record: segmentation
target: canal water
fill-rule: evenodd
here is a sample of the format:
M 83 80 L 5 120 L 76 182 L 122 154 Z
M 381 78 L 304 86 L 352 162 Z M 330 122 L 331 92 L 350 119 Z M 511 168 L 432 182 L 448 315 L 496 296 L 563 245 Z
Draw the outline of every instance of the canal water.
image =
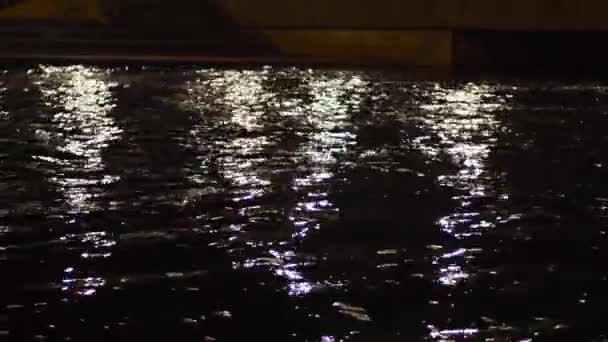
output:
M 213 69 L 190 67 L 102 67 L 41 65 L 0 70 L 0 266 L 2 270 L 0 337 L 18 341 L 592 341 L 608 341 L 608 85 L 598 81 L 515 80 L 419 81 L 400 73 L 289 68 Z

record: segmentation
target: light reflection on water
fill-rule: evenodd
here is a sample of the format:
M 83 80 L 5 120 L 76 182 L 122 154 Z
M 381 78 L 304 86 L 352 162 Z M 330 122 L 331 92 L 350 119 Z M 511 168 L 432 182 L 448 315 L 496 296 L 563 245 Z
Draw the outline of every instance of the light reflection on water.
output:
M 4 99 L 7 88 L 6 88 L 4 80 L 1 78 L 4 73 L 0 73 L 0 120 L 6 119 L 8 115 L 8 111 L 5 110 L 4 105 L 5 100 Z
M 321 77 L 316 78 L 312 77 L 303 87 L 310 89 L 312 97 L 312 103 L 302 112 L 306 114 L 299 119 L 305 122 L 310 127 L 311 131 L 303 136 L 307 141 L 296 154 L 304 157 L 298 164 L 312 165 L 307 172 L 294 179 L 292 185 L 292 190 L 303 195 L 289 214 L 289 219 L 292 224 L 292 240 L 297 241 L 305 238 L 311 230 L 318 230 L 320 226 L 319 217 L 325 217 L 340 210 L 330 202 L 328 195 L 329 186 L 328 182 L 334 178 L 332 171 L 336 166 L 341 154 L 347 153 L 349 148 L 356 144 L 356 135 L 349 131 L 350 121 L 349 113 L 356 112 L 358 103 L 366 89 L 366 84 L 358 74 L 342 74 L 335 78 Z M 276 274 L 286 276 L 289 280 L 289 294 L 297 296 L 306 295 L 316 287 L 322 285 L 308 282 L 294 267 L 290 269 L 288 265 L 293 265 L 293 258 L 283 258 L 285 266 L 276 270 Z M 285 115 L 294 116 L 292 111 L 288 110 Z
M 43 67 L 38 83 L 45 104 L 57 111 L 53 116 L 52 121 L 57 129 L 53 131 L 37 130 L 39 139 L 48 141 L 49 145 L 55 145 L 59 156 L 65 154 L 71 157 L 63 159 L 59 157 L 37 156 L 35 158 L 58 165 L 63 171 L 51 180 L 59 185 L 66 196 L 70 205 L 76 213 L 95 209 L 95 194 L 89 192 L 92 185 L 103 185 L 117 182 L 117 177 L 103 174 L 104 168 L 102 153 L 109 143 L 120 138 L 121 130 L 115 126 L 112 119 L 106 115 L 113 107 L 107 76 L 103 70 L 79 66 L 71 67 L 50 67 Z M 79 178 L 69 176 L 75 169 L 92 176 Z
M 460 240 L 464 240 L 482 234 L 496 225 L 487 219 L 488 213 L 480 212 L 476 203 L 486 198 L 494 198 L 498 195 L 495 187 L 496 179 L 488 174 L 486 163 L 490 152 L 495 145 L 500 124 L 497 114 L 506 111 L 507 102 L 505 98 L 495 95 L 493 86 L 469 83 L 460 87 L 444 88 L 438 84 L 430 91 L 428 104 L 420 105 L 425 113 L 421 121 L 425 128 L 431 135 L 417 138 L 415 143 L 420 150 L 431 158 L 448 157 L 455 167 L 455 173 L 445 174 L 436 177 L 441 186 L 454 189 L 456 194 L 452 199 L 455 203 L 453 211 L 437 221 L 444 232 Z M 433 261 L 439 268 L 437 280 L 442 285 L 453 287 L 472 277 L 466 269 L 474 254 L 471 249 L 456 246 L 453 250 L 445 251 Z M 443 341 L 449 341 L 478 333 L 477 329 L 460 329 L 437 331 L 432 327 L 431 337 Z
M 38 84 L 44 104 L 56 112 L 51 118 L 52 126 L 47 130 L 40 129 L 36 131 L 37 138 L 54 147 L 56 154 L 34 156 L 35 160 L 56 165 L 49 179 L 65 197 L 68 207 L 68 214 L 80 215 L 103 209 L 98 204 L 97 197 L 104 195 L 104 187 L 119 180 L 117 176 L 106 174 L 103 158 L 103 151 L 110 143 L 119 139 L 122 132 L 107 114 L 114 108 L 108 73 L 103 69 L 80 66 L 63 67 L 43 66 L 34 84 Z M 79 255 L 84 259 L 106 258 L 111 256 L 111 249 L 116 243 L 106 231 L 92 231 L 79 234 L 67 234 L 60 238 L 67 243 L 77 245 L 84 251 Z M 65 273 L 62 290 L 88 296 L 95 294 L 97 288 L 105 284 L 104 279 L 99 277 L 74 278 L 74 274 L 82 273 L 82 270 L 75 270 L 68 266 L 69 272 Z M 67 216 L 68 223 L 79 224 L 77 217 Z
M 403 339 L 443 341 L 478 340 L 520 340 L 569 332 L 587 305 L 603 306 L 599 290 L 608 278 L 602 266 L 589 262 L 603 257 L 608 192 L 598 180 L 608 162 L 603 152 L 608 140 L 571 114 L 583 116 L 604 128 L 606 89 L 598 86 L 527 86 L 482 82 L 421 82 L 400 80 L 388 73 L 263 67 L 246 70 L 183 68 L 42 67 L 0 75 L 0 130 L 10 137 L 8 147 L 0 146 L 0 156 L 10 155 L 15 161 L 3 165 L 2 190 L 20 189 L 1 209 L 0 236 L 11 238 L 0 246 L 0 262 L 13 266 L 11 278 L 23 283 L 9 310 L 22 310 L 29 334 L 75 336 L 80 340 L 119 340 L 168 331 L 171 340 L 295 340 L 322 341 Z M 21 202 L 42 208 L 18 211 Z M 31 296 L 40 297 L 49 305 L 37 306 Z M 536 111 L 546 115 L 541 120 L 527 114 Z M 516 163 L 527 158 L 528 168 Z M 528 289 L 541 299 L 527 296 Z
M 311 259 L 298 260 L 293 249 L 295 243 L 304 238 L 310 231 L 319 229 L 319 219 L 340 211 L 329 200 L 327 190 L 334 177 L 332 170 L 341 154 L 345 154 L 350 146 L 356 144 L 356 135 L 348 130 L 350 123 L 350 115 L 366 90 L 366 84 L 357 73 L 340 73 L 330 76 L 307 71 L 292 70 L 281 75 L 298 80 L 301 84 L 296 98 L 267 89 L 269 69 L 258 71 L 228 71 L 204 70 L 196 72 L 197 80 L 188 84 L 188 98 L 183 102 L 204 116 L 220 115 L 223 127 L 229 123 L 248 136 L 231 139 L 223 143 L 218 152 L 217 166 L 219 174 L 227 181 L 239 214 L 255 221 L 266 214 L 287 216 L 289 224 L 281 228 L 286 231 L 285 238 L 266 242 L 271 248 L 260 251 L 257 257 L 234 264 L 238 267 L 269 267 L 273 273 L 287 280 L 287 292 L 294 296 L 302 296 L 323 285 L 307 281 L 298 266 L 311 264 Z M 275 166 L 296 165 L 299 171 L 298 176 L 293 178 L 288 189 L 297 196 L 297 202 L 283 212 L 275 212 L 257 204 L 249 204 L 262 197 L 274 187 L 273 180 L 282 171 Z M 305 142 L 291 151 L 285 151 L 279 140 L 286 130 Z M 279 120 L 286 118 L 292 123 L 287 127 L 280 125 L 268 132 L 269 118 L 262 116 L 276 111 Z M 265 242 L 247 236 L 247 244 L 264 246 Z M 192 130 L 193 137 L 204 134 L 205 126 Z M 197 102 L 213 93 L 214 101 Z M 195 179 L 201 179 L 201 174 L 189 176 Z

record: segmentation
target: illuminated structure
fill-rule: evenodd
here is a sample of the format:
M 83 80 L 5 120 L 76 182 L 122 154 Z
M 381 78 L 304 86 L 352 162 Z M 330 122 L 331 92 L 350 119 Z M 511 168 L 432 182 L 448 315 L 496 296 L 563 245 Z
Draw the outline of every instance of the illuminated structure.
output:
M 116 46 L 123 44 L 130 50 L 123 56 L 130 60 L 170 60 L 178 55 L 183 59 L 186 52 L 192 61 L 233 60 L 245 55 L 256 61 L 279 61 L 338 64 L 391 64 L 429 66 L 524 64 L 546 64 L 551 61 L 574 65 L 603 64 L 608 55 L 603 43 L 608 27 L 603 15 L 608 9 L 608 3 L 600 0 L 561 1 L 549 0 L 410 0 L 406 1 L 388 0 L 173 0 L 0 0 L 0 27 L 3 18 L 51 19 L 61 22 L 71 19 L 106 23 L 112 38 L 104 42 L 104 52 L 81 42 L 76 51 L 87 50 L 92 59 L 99 52 L 116 56 Z M 148 41 L 148 46 L 133 46 L 132 41 Z M 103 30 L 96 30 L 95 40 L 104 35 Z M 180 52 L 180 46 L 189 46 Z M 79 39 L 85 35 L 78 31 Z M 260 60 L 261 56 L 273 58 Z

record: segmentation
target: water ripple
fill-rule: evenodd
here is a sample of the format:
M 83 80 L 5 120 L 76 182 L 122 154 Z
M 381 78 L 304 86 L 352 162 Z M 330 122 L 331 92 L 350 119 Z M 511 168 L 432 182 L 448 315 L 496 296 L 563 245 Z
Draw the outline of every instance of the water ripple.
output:
M 80 340 L 99 341 L 155 338 L 194 341 L 292 340 L 297 341 L 391 340 L 465 341 L 492 340 L 601 340 L 608 270 L 602 262 L 607 250 L 608 188 L 604 184 L 608 92 L 602 83 L 546 80 L 456 81 L 414 81 L 400 72 L 262 67 L 243 69 L 185 67 L 113 67 L 40 65 L 32 68 L 17 67 L 0 71 L 0 263 L 6 269 L 7 318 L 0 319 L 0 335 L 7 320 L 18 339 Z

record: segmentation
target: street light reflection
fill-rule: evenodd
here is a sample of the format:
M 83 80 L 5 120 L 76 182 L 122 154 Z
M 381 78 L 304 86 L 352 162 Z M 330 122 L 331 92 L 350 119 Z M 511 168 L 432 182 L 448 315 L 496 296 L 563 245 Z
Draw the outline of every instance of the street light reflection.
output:
M 328 190 L 341 155 L 345 154 L 356 142 L 356 136 L 350 129 L 350 115 L 355 112 L 366 90 L 366 83 L 357 73 L 347 72 L 324 73 L 308 70 L 288 69 L 276 70 L 268 67 L 256 71 L 240 70 L 199 70 L 195 79 L 187 83 L 188 98 L 180 105 L 201 113 L 201 124 L 192 130 L 192 139 L 188 144 L 204 150 L 214 159 L 202 161 L 205 166 L 189 177 L 200 182 L 211 165 L 216 168 L 232 198 L 239 216 L 249 216 L 249 222 L 266 222 L 270 225 L 284 215 L 288 220 L 291 233 L 267 240 L 255 241 L 257 235 L 264 238 L 265 234 L 256 234 L 245 226 L 237 232 L 231 231 L 230 244 L 238 244 L 240 234 L 247 234 L 246 245 L 259 248 L 255 256 L 235 263 L 239 267 L 268 267 L 275 275 L 287 280 L 287 292 L 294 296 L 304 296 L 319 287 L 318 283 L 306 280 L 300 268 L 315 262 L 313 258 L 298 254 L 293 244 L 306 238 L 309 233 L 320 228 L 320 218 L 339 211 L 330 200 Z M 283 212 L 266 208 L 264 197 L 288 186 L 296 203 L 288 204 Z M 290 174 L 289 184 L 277 183 L 282 165 L 298 165 L 297 171 Z M 225 139 L 210 145 L 204 138 L 212 129 Z M 297 84 L 297 91 L 272 86 L 280 79 L 289 80 L 290 84 Z M 295 149 L 282 154 L 283 149 Z
M 474 254 L 480 251 L 476 248 L 467 248 L 466 240 L 471 237 L 480 236 L 495 226 L 494 222 L 478 203 L 489 197 L 493 198 L 499 195 L 495 185 L 495 177 L 488 174 L 487 160 L 492 149 L 496 144 L 500 123 L 496 113 L 506 107 L 506 100 L 500 96 L 496 95 L 494 87 L 488 85 L 470 83 L 458 88 L 445 88 L 438 84 L 434 88 L 428 95 L 430 103 L 420 106 L 425 111 L 421 122 L 432 135 L 419 137 L 415 141 L 416 147 L 432 159 L 437 160 L 446 156 L 456 168 L 455 172 L 437 176 L 437 183 L 455 192 L 453 199 L 456 205 L 451 212 L 436 221 L 442 231 L 461 241 L 462 245 L 435 257 L 433 263 L 438 266 L 437 283 L 453 289 L 459 284 L 473 277 L 467 266 Z M 453 329 L 441 330 L 429 325 L 431 339 L 442 341 L 455 341 L 477 334 L 478 329 Z
M 54 151 L 47 155 L 35 156 L 37 160 L 54 165 L 55 172 L 48 178 L 64 195 L 71 214 L 78 215 L 86 214 L 100 209 L 96 199 L 104 194 L 104 186 L 117 182 L 119 177 L 105 173 L 105 165 L 103 159 L 103 151 L 110 143 L 120 139 L 122 130 L 115 125 L 114 121 L 108 114 L 114 106 L 111 90 L 111 84 L 105 71 L 98 68 L 79 66 L 56 67 L 52 66 L 40 66 L 41 72 L 36 83 L 47 106 L 51 109 L 59 109 L 51 118 L 55 129 L 48 131 L 37 130 L 39 138 L 54 147 Z M 81 259 L 107 258 L 111 255 L 111 249 L 116 243 L 106 231 L 92 231 L 81 234 L 67 234 L 60 239 L 79 248 Z M 63 290 L 77 295 L 88 296 L 94 295 L 99 287 L 104 287 L 105 281 L 102 277 L 78 277 L 82 272 L 69 266 L 64 274 Z M 68 218 L 69 222 L 74 222 L 74 218 Z

